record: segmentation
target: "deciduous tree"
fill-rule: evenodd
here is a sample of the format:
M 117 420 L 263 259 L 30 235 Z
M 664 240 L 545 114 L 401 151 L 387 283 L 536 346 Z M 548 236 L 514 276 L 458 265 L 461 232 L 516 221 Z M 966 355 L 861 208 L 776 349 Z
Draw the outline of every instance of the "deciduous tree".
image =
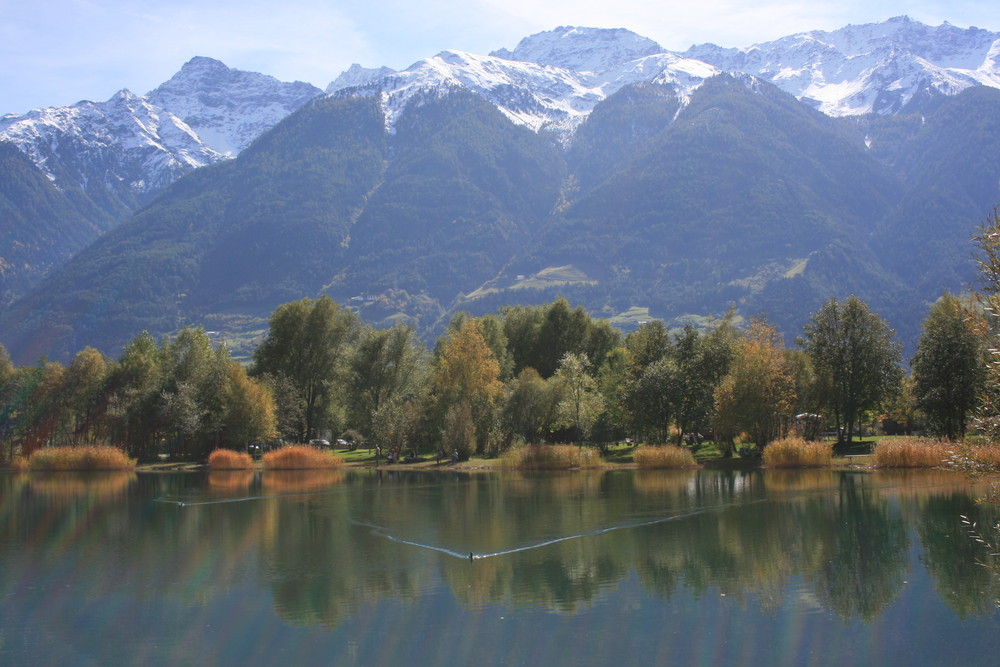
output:
M 934 304 L 925 320 L 912 365 L 916 403 L 928 418 L 929 425 L 936 435 L 951 439 L 964 437 L 968 419 L 977 405 L 985 378 L 987 356 L 981 333 L 984 329 L 979 315 L 953 295 L 946 293 Z
M 740 432 L 747 432 L 760 450 L 770 442 L 780 436 L 783 424 L 788 422 L 794 403 L 794 378 L 786 357 L 781 337 L 774 327 L 761 320 L 753 320 L 745 336 L 737 344 L 729 371 L 716 390 L 715 396 L 718 430 L 728 439 Z
M 804 327 L 804 336 L 800 341 L 801 347 L 810 355 L 817 373 L 823 376 L 827 392 L 823 403 L 834 416 L 838 430 L 850 442 L 863 412 L 878 409 L 898 390 L 902 375 L 900 364 L 901 348 L 894 338 L 894 332 L 881 317 L 871 311 L 864 301 L 853 296 L 842 302 L 834 298 L 826 302 Z
M 342 309 L 327 296 L 314 300 L 308 298 L 282 305 L 271 315 L 268 335 L 254 353 L 254 374 L 284 375 L 291 380 L 298 389 L 301 399 L 301 416 L 297 436 L 298 441 L 308 440 L 329 424 L 331 411 L 338 388 L 343 385 L 344 372 L 349 355 L 349 350 L 361 329 L 357 317 L 349 311 Z

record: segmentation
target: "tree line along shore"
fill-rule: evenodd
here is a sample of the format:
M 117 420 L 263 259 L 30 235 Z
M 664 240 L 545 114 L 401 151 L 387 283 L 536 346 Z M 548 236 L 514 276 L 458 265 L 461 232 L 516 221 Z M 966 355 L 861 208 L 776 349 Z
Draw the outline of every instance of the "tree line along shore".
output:
M 1000 286 L 1000 223 L 995 212 L 976 236 L 984 290 L 966 298 L 945 293 L 929 309 L 914 356 L 904 371 L 901 349 L 887 323 L 859 298 L 829 299 L 803 326 L 804 333 L 791 347 L 763 317 L 739 328 L 730 314 L 699 328 L 690 323 L 675 331 L 654 320 L 625 335 L 562 298 L 540 306 L 511 306 L 485 316 L 456 315 L 429 350 L 406 324 L 376 330 L 326 296 L 285 303 L 271 314 L 268 331 L 247 364 L 234 359 L 225 345 L 214 345 L 203 328 L 187 328 L 161 341 L 141 332 L 113 360 L 88 346 L 67 365 L 47 360 L 17 368 L 0 345 L 0 464 L 9 465 L 51 447 L 112 447 L 142 464 L 161 460 L 205 462 L 216 449 L 247 453 L 249 442 L 266 448 L 318 439 L 337 439 L 372 448 L 393 461 L 426 456 L 461 461 L 473 456 L 496 458 L 529 445 L 633 443 L 680 446 L 690 451 L 707 438 L 721 457 L 763 457 L 772 442 L 800 438 L 804 443 L 835 435 L 831 448 L 849 446 L 861 428 L 887 434 L 922 434 L 957 442 L 971 435 L 991 443 L 1000 430 L 998 402 L 996 301 Z

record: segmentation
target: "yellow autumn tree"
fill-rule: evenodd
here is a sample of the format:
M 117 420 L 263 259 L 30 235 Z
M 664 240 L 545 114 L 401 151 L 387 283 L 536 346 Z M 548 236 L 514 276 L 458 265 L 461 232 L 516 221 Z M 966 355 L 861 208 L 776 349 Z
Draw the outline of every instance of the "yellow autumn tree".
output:
M 438 410 L 441 419 L 443 445 L 450 450 L 458 450 L 460 456 L 466 456 L 473 450 L 483 453 L 489 445 L 496 410 L 503 392 L 503 384 L 500 379 L 500 367 L 483 335 L 478 320 L 466 319 L 459 328 L 451 331 L 441 345 L 436 364 L 434 385 Z
M 755 319 L 742 339 L 738 341 L 728 373 L 717 388 L 715 394 L 717 429 L 723 437 L 729 439 L 741 432 L 747 432 L 760 450 L 769 442 L 779 437 L 794 405 L 795 387 L 794 377 L 786 356 L 782 340 L 776 329 L 762 320 Z

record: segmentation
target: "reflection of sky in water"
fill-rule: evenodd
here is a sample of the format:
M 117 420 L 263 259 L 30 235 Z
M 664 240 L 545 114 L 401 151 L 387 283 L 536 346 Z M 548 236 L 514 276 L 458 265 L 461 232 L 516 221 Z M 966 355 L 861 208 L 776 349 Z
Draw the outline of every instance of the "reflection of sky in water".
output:
M 958 517 L 993 511 L 973 503 L 962 478 L 948 474 L 882 475 L 828 472 L 736 473 L 701 472 L 459 476 L 342 474 L 336 479 L 209 475 L 39 476 L 0 474 L 0 664 L 606 664 L 632 657 L 648 664 L 993 664 L 998 646 L 995 605 L 1000 586 L 990 572 L 974 564 L 984 551 L 962 533 Z

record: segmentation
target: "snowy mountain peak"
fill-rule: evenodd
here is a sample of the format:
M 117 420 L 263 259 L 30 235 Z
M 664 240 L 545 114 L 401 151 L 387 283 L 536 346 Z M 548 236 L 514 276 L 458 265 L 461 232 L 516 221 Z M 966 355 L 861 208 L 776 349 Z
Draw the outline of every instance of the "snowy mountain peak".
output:
M 651 83 L 668 86 L 683 102 L 708 78 L 724 72 L 749 75 L 752 89 L 764 80 L 831 116 L 897 112 L 928 95 L 955 94 L 971 86 L 1000 87 L 1000 34 L 973 27 L 963 29 L 947 23 L 932 27 L 901 15 L 880 23 L 849 25 L 834 31 L 809 31 L 742 48 L 725 48 L 710 44 L 695 45 L 683 53 L 668 53 L 658 44 L 629 30 L 563 26 L 523 38 L 513 50 L 501 49 L 487 55 L 445 50 L 402 71 L 353 65 L 327 87 L 328 94 L 377 94 L 383 103 L 389 131 L 410 100 L 461 88 L 483 97 L 514 122 L 536 131 L 549 131 L 566 142 L 599 102 L 631 83 Z M 174 76 L 143 97 L 124 89 L 105 102 L 82 102 L 71 106 L 0 117 L 0 138 L 14 142 L 57 184 L 87 189 L 97 183 L 129 196 L 151 192 L 192 168 L 234 156 L 281 119 L 324 92 L 305 82 L 285 83 L 267 75 L 233 69 L 212 58 L 197 56 L 186 62 Z
M 303 82 L 284 83 L 271 76 L 229 68 L 220 61 L 205 57 L 195 57 L 189 61 L 172 78 L 149 93 L 147 97 L 152 104 L 169 110 L 187 123 L 213 150 L 232 157 L 286 115 L 322 93 L 320 89 Z
M 332 82 L 328 86 L 325 92 L 329 94 L 346 88 L 350 88 L 362 86 L 394 74 L 396 71 L 388 67 L 370 68 L 363 67 L 359 64 L 353 63 L 349 69 L 344 71 Z
M 500 49 L 489 55 L 511 60 L 529 62 L 583 72 L 602 72 L 608 69 L 645 56 L 663 53 L 664 49 L 654 41 L 626 29 L 604 29 L 567 26 L 563 26 L 550 31 L 541 32 L 522 39 L 514 50 Z
M 190 170 L 231 157 L 288 114 L 323 92 L 303 82 L 283 83 L 269 76 L 231 69 L 216 59 L 197 57 L 187 62 L 175 76 L 144 97 L 123 89 L 104 102 L 83 101 L 71 106 L 36 110 L 23 115 L 9 114 L 0 119 L 0 139 L 14 142 L 58 187 L 78 187 L 104 201 L 108 190 L 128 206 L 163 187 Z
M 925 25 L 904 15 L 880 23 L 852 25 L 833 31 L 810 31 L 743 48 L 723 48 L 710 44 L 694 45 L 684 55 L 690 58 L 705 61 L 722 70 L 753 74 L 771 82 L 786 92 L 814 105 L 828 115 L 841 116 L 875 112 L 884 114 L 900 112 L 911 100 L 932 93 L 955 94 L 972 85 L 985 85 L 1000 88 L 1000 70 L 989 55 L 1000 34 L 973 27 L 964 29 L 945 23 L 935 27 Z

